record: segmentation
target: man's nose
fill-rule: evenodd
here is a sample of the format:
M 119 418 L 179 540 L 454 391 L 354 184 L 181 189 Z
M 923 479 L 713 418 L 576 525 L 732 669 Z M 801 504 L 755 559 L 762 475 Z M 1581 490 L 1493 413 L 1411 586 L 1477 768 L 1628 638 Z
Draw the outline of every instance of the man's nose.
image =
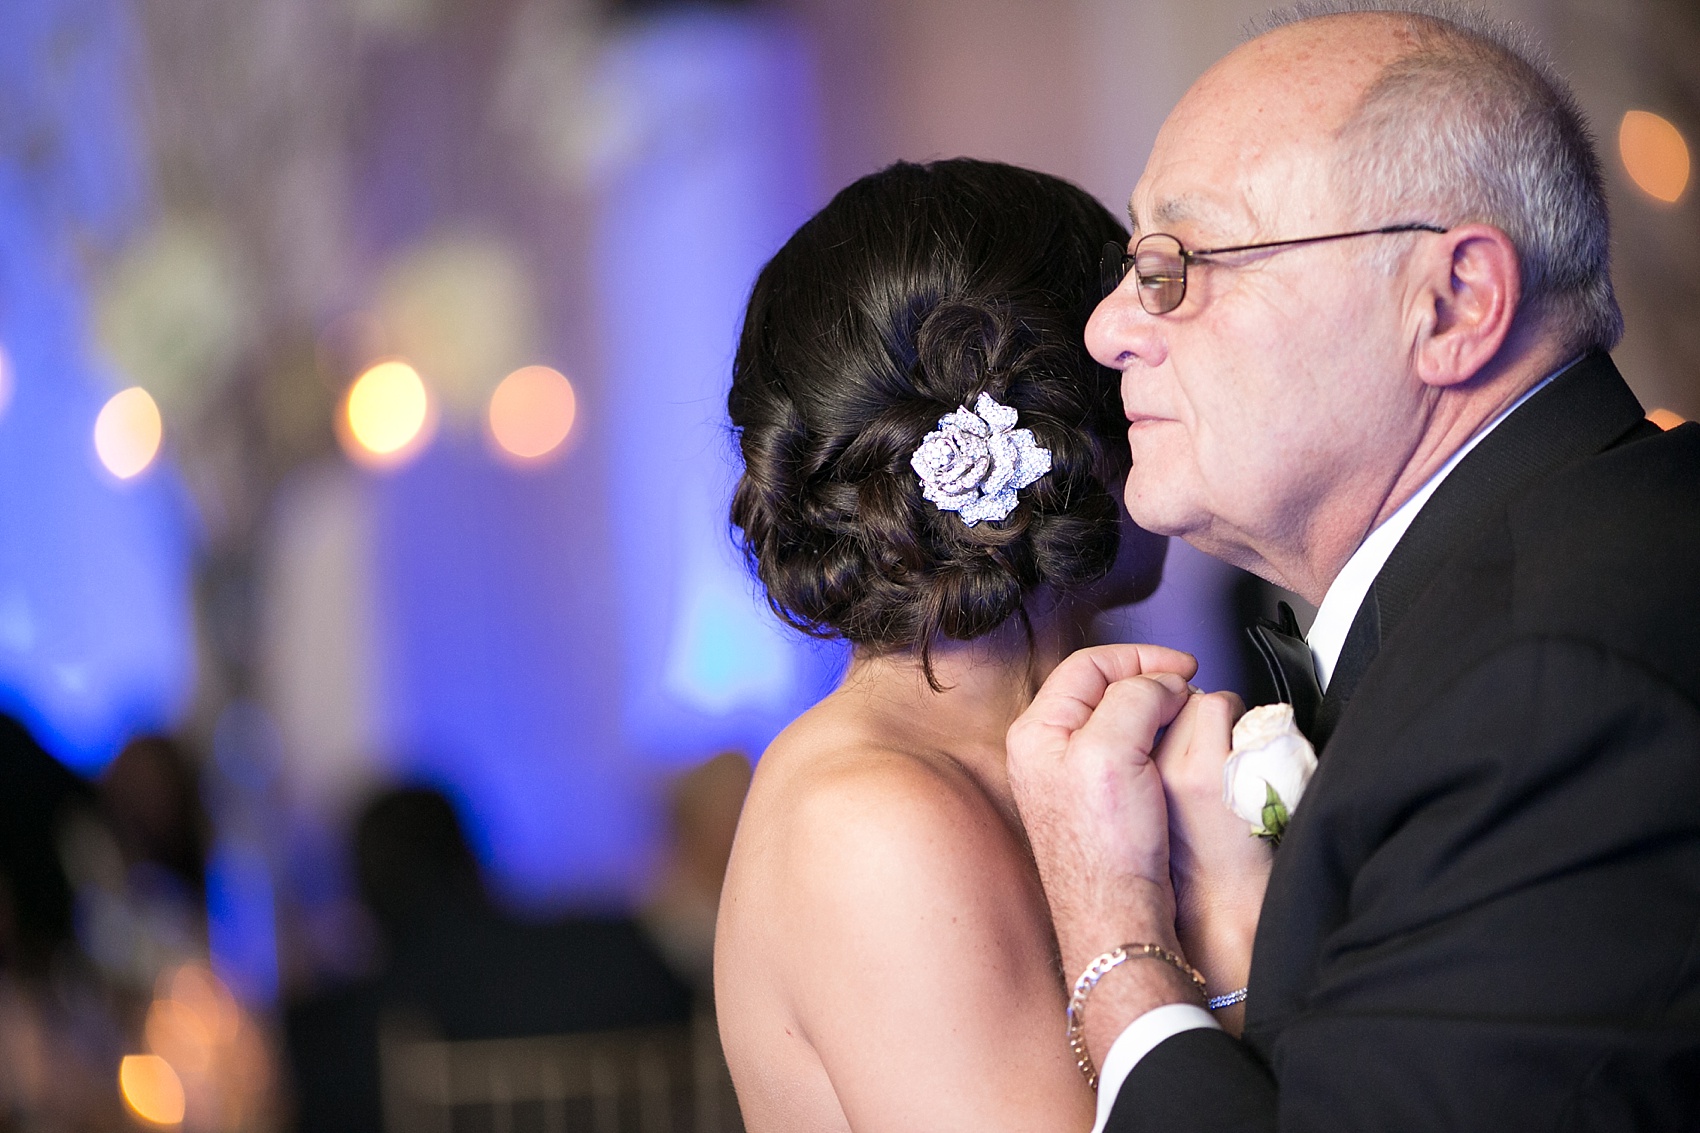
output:
M 1145 313 L 1131 282 L 1124 282 L 1097 306 L 1087 324 L 1085 338 L 1088 350 L 1099 363 L 1122 372 L 1136 365 L 1153 367 L 1161 364 L 1166 357 L 1167 349 L 1160 320 Z

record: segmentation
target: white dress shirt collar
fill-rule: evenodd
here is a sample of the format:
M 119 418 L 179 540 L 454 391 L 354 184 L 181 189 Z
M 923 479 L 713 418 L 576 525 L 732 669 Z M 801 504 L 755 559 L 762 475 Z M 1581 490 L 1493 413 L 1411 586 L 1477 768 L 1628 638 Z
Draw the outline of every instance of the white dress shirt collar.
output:
M 1537 383 L 1468 440 L 1413 495 L 1364 539 L 1328 588 L 1307 635 L 1321 689 L 1327 689 L 1351 625 L 1377 576 L 1423 506 L 1457 465 L 1508 416 L 1572 365 L 1574 360 Z

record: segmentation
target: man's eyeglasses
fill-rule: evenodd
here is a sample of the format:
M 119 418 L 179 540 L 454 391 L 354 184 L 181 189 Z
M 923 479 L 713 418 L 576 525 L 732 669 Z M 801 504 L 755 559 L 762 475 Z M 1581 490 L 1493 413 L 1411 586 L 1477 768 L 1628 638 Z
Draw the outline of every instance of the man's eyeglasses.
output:
M 1139 298 L 1143 308 L 1151 315 L 1166 314 L 1176 309 L 1185 298 L 1188 265 L 1206 258 L 1225 254 L 1296 246 L 1371 235 L 1411 232 L 1444 233 L 1447 229 L 1429 224 L 1411 223 L 1366 230 L 1296 239 L 1193 251 L 1186 249 L 1178 238 L 1164 233 L 1152 233 L 1141 238 L 1129 254 L 1119 244 L 1109 243 L 1104 246 L 1101 262 L 1101 280 L 1105 297 L 1118 288 L 1131 269 L 1136 277 Z

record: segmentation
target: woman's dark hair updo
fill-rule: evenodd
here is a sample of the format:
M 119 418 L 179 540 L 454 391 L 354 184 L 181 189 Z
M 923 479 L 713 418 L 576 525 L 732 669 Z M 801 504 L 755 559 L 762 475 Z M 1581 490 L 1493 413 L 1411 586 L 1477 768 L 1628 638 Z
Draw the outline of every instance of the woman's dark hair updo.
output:
M 900 163 L 852 183 L 792 236 L 756 279 L 736 355 L 728 406 L 744 463 L 730 515 L 773 610 L 800 630 L 881 651 L 918 650 L 931 682 L 930 647 L 937 634 L 962 641 L 982 636 L 1023 610 L 1025 598 L 1042 585 L 1064 593 L 1105 576 L 1119 548 L 1119 513 L 1114 497 L 1129 462 L 1116 374 L 1094 363 L 1083 345 L 1084 326 L 1099 297 L 1097 261 L 1105 242 L 1126 243 L 1125 229 L 1090 195 L 1059 178 L 1003 164 L 959 159 L 922 164 Z M 973 525 L 925 500 L 910 456 L 945 414 L 974 404 L 982 391 L 1018 411 L 1020 421 L 1052 455 L 1052 470 L 1021 491 L 1008 518 Z

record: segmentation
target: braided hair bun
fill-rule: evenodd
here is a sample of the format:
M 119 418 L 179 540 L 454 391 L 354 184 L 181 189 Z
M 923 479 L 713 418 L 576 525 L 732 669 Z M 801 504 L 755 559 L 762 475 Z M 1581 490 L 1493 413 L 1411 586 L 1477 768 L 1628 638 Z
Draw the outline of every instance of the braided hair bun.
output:
M 1128 239 L 1119 222 L 1088 194 L 1061 179 L 1003 164 L 961 159 L 923 164 L 900 163 L 851 184 L 791 237 L 755 282 L 737 351 L 728 405 L 744 462 L 730 514 L 772 607 L 784 620 L 815 636 L 843 638 L 874 651 L 919 651 L 931 680 L 930 643 L 939 635 L 964 641 L 986 634 L 1017 614 L 1038 587 L 1065 594 L 1104 577 L 1117 555 L 1120 514 L 1114 498 L 1129 464 L 1116 374 L 1094 363 L 1082 344 L 1085 323 L 1098 298 L 1096 261 L 1103 243 Z M 925 500 L 910 456 L 943 415 L 974 404 L 983 391 L 1009 407 L 1052 455 L 1052 470 L 1021 491 L 1009 517 L 973 525 Z

